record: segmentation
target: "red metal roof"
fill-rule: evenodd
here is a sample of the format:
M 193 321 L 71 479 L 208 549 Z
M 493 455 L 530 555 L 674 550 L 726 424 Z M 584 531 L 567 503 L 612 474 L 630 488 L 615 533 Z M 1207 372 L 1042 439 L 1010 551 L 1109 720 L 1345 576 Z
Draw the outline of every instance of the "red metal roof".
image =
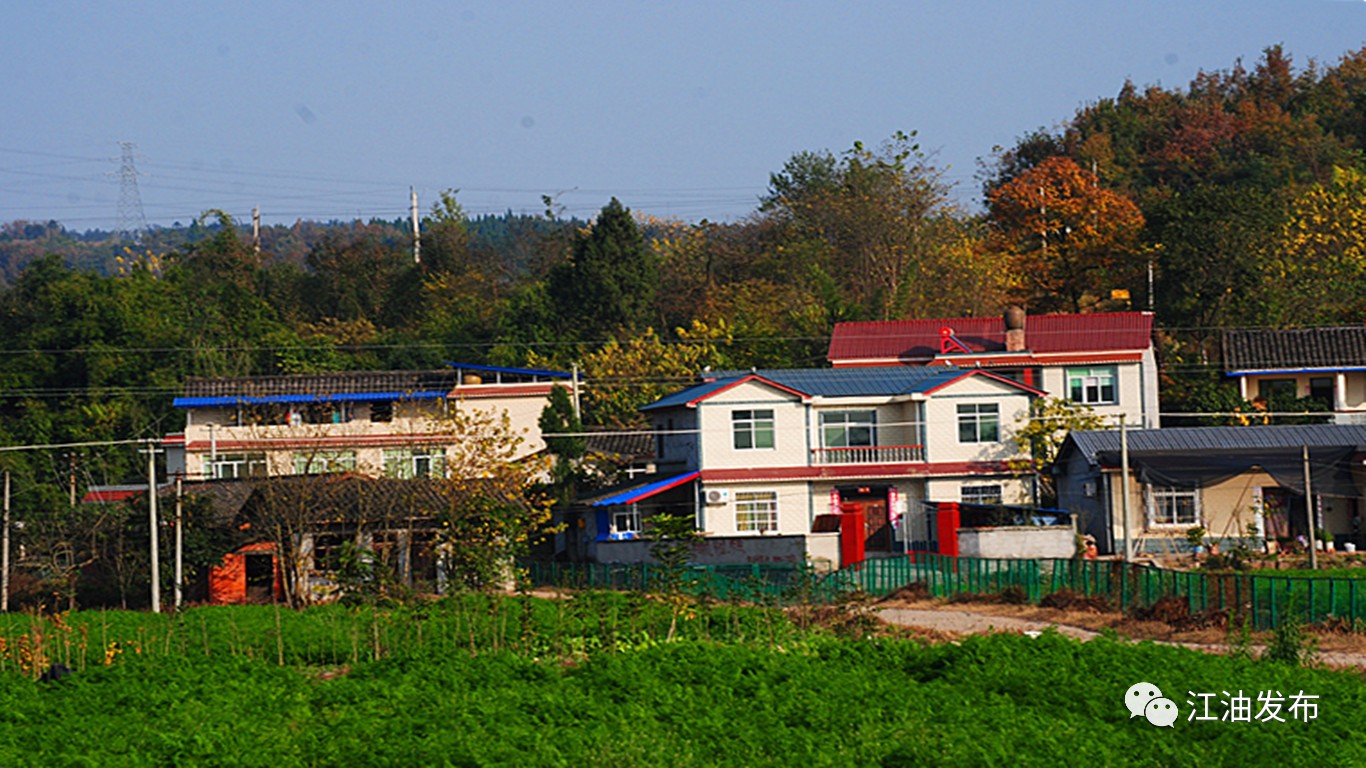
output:
M 1001 316 L 961 318 L 837 323 L 833 331 L 828 358 L 835 366 L 882 363 L 923 363 L 942 356 L 945 361 L 971 360 L 974 353 L 996 354 L 1005 352 L 1005 326 Z M 1125 350 L 1147 350 L 1151 344 L 1153 315 L 1147 312 L 1123 312 L 1065 315 L 1036 315 L 1025 318 L 1024 348 L 1035 355 L 1101 353 Z M 951 329 L 953 339 L 971 351 L 967 354 L 959 352 L 941 356 L 941 331 L 944 327 Z

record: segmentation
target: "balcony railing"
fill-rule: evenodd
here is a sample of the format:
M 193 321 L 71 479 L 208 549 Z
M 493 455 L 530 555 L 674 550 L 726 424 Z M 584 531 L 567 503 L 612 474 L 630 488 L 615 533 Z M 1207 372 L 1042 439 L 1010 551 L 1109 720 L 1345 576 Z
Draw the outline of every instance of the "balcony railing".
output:
M 868 446 L 821 448 L 811 450 L 811 463 L 817 465 L 846 464 L 870 464 L 919 462 L 924 460 L 924 450 L 922 445 L 899 445 L 895 446 Z

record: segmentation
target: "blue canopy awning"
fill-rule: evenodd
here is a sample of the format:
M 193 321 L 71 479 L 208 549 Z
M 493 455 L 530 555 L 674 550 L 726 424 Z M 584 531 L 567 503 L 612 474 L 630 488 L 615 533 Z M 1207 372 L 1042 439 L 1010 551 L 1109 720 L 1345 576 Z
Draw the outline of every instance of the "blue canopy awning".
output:
M 591 506 L 598 507 L 631 504 L 696 480 L 700 477 L 700 472 L 694 471 L 645 483 L 601 498 L 591 502 Z

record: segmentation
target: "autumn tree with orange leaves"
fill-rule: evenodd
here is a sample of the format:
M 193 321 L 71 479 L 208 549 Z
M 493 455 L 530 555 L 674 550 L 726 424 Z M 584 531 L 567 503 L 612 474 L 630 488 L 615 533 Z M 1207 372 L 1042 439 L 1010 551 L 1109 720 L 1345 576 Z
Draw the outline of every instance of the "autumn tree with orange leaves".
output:
M 1021 293 L 1018 299 L 1034 310 L 1079 312 L 1096 309 L 1112 289 L 1127 288 L 1136 276 L 1136 258 L 1144 216 L 1129 198 L 1101 187 L 1098 177 L 1066 157 L 1056 156 L 1047 159 L 989 193 L 988 202 L 993 244 L 1010 255 Z

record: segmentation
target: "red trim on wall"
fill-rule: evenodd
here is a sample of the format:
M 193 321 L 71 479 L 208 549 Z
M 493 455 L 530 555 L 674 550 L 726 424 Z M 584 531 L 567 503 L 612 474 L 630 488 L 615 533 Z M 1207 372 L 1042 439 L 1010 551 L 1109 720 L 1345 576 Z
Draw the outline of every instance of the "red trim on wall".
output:
M 735 482 L 757 480 L 830 480 L 909 476 L 940 476 L 1000 474 L 1010 471 L 1006 462 L 918 462 L 912 463 L 778 467 L 767 468 L 701 469 L 701 481 L 706 482 Z
M 756 374 L 750 374 L 736 381 L 700 396 L 690 401 L 686 405 L 693 408 L 698 402 L 709 399 L 738 386 L 753 381 L 757 381 L 768 386 L 793 395 L 805 402 L 808 398 L 807 394 L 782 385 Z
M 1046 396 L 1046 392 L 1033 387 L 988 371 L 980 370 L 969 370 L 949 381 L 926 390 L 924 394 L 929 395 L 954 384 L 966 378 L 973 376 L 982 376 L 1010 386 L 1014 388 L 1021 389 L 1037 396 Z

